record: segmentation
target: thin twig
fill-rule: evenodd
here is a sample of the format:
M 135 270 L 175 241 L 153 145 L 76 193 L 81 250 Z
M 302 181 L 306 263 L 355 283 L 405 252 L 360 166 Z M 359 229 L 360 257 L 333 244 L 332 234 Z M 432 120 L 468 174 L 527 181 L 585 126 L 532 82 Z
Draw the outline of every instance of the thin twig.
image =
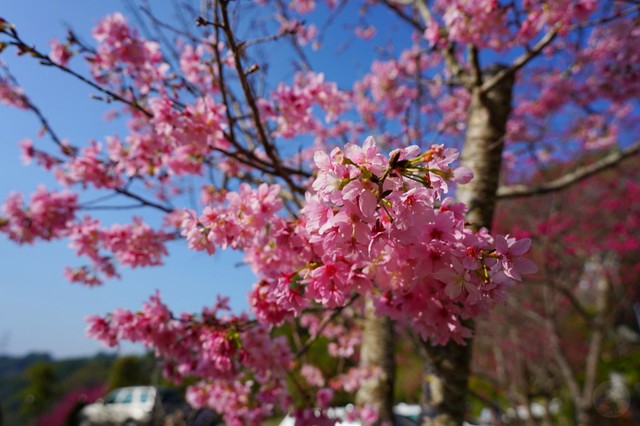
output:
M 311 347 L 321 336 L 322 331 L 345 309 L 351 305 L 358 298 L 358 294 L 354 294 L 347 303 L 343 306 L 339 307 L 334 310 L 330 316 L 326 317 L 319 326 L 316 333 L 304 343 L 304 344 L 298 351 L 295 356 L 300 357 L 311 348 Z

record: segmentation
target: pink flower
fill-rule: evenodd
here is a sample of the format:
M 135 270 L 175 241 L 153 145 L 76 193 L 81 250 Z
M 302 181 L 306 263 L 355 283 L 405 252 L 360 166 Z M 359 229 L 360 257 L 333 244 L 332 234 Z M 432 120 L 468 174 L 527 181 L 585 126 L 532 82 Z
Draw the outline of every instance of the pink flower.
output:
M 29 108 L 29 104 L 24 92 L 21 88 L 17 87 L 13 84 L 7 78 L 0 76 L 0 103 L 22 109 L 26 109 Z
M 109 347 L 113 347 L 117 345 L 116 333 L 114 331 L 110 326 L 110 324 L 103 318 L 97 315 L 92 315 L 86 318 L 86 320 L 89 324 L 87 328 L 87 335 L 91 337 L 101 341 Z
M 316 402 L 319 407 L 324 408 L 328 408 L 333 398 L 334 394 L 333 389 L 329 388 L 322 388 L 317 391 L 316 396 Z
M 374 26 L 370 25 L 366 27 L 357 26 L 354 31 L 356 37 L 360 38 L 364 40 L 369 40 L 374 37 L 376 33 L 376 29 Z
M 28 205 L 23 205 L 23 196 L 17 193 L 10 194 L 4 204 L 0 205 L 0 233 L 6 233 L 11 240 L 21 244 L 30 244 L 39 239 L 48 241 L 68 235 L 78 207 L 77 200 L 77 194 L 68 192 L 48 192 L 43 186 L 39 186 L 36 192 L 32 194 Z
M 316 5 L 316 0 L 291 0 L 289 7 L 295 11 L 300 14 L 306 14 L 311 12 L 315 9 Z
M 446 37 L 443 36 L 443 31 L 438 23 L 433 21 L 428 24 L 426 29 L 424 33 L 424 37 L 431 45 L 439 48 L 443 46 L 446 42 Z
M 51 51 L 49 56 L 53 62 L 57 64 L 62 66 L 66 66 L 68 62 L 72 55 L 69 50 L 68 46 L 61 43 L 56 39 L 55 39 L 50 42 Z
M 500 257 L 500 261 L 504 269 L 506 275 L 516 280 L 521 281 L 521 274 L 528 274 L 535 273 L 537 269 L 536 265 L 531 261 L 522 257 L 529 249 L 532 241 L 528 238 L 518 240 L 509 237 L 497 236 L 495 240 L 496 248 L 496 252 Z
M 318 387 L 324 386 L 325 382 L 324 378 L 320 369 L 312 365 L 308 364 L 304 364 L 301 368 L 300 373 L 310 385 Z

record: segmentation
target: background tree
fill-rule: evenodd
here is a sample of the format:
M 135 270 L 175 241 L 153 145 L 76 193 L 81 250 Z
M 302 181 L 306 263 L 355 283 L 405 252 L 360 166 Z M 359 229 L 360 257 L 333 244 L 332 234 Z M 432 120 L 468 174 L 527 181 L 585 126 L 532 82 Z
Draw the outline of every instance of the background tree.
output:
M 147 358 L 143 358 L 136 356 L 122 356 L 117 358 L 109 373 L 108 388 L 113 389 L 121 387 L 147 385 L 151 384 L 154 367 L 153 359 Z
M 24 413 L 34 418 L 43 413 L 50 407 L 58 393 L 56 376 L 54 368 L 51 363 L 37 363 L 27 369 L 26 374 L 29 385 L 22 393 L 24 400 L 22 410 Z
M 535 236 L 535 256 L 541 268 L 529 286 L 520 288 L 512 294 L 506 307 L 493 312 L 490 318 L 482 321 L 476 360 L 476 375 L 487 383 L 494 383 L 512 407 L 529 408 L 534 400 L 548 407 L 552 400 L 562 400 L 564 407 L 571 407 L 572 421 L 579 425 L 598 424 L 604 421 L 593 405 L 596 387 L 610 379 L 612 373 L 624 374 L 628 371 L 627 358 L 638 353 L 638 345 L 632 341 L 638 325 L 634 319 L 630 324 L 631 338 L 619 333 L 616 324 L 638 301 L 638 268 L 636 262 L 639 252 L 637 219 L 640 207 L 637 179 L 633 177 L 632 162 L 628 161 L 616 169 L 594 176 L 563 192 L 500 204 L 500 226 L 510 227 L 517 233 Z M 521 219 L 514 228 L 510 223 L 514 214 Z M 536 424 L 529 410 L 527 424 Z M 628 396 L 620 404 L 629 404 Z M 547 424 L 553 424 L 548 412 Z M 550 169 L 551 175 L 558 172 Z

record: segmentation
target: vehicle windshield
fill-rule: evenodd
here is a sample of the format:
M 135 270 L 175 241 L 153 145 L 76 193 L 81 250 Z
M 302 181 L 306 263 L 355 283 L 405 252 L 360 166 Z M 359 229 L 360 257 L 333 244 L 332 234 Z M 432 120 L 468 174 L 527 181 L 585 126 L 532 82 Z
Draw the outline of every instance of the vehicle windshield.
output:
M 111 392 L 104 398 L 104 404 L 113 404 L 115 401 L 120 391 L 119 390 L 115 390 Z

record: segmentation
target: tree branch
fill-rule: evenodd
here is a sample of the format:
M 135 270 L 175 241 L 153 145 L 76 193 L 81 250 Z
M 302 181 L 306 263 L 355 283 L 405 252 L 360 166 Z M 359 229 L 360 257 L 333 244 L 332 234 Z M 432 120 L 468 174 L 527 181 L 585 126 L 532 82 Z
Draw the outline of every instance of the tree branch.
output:
M 470 82 L 473 87 L 481 87 L 483 78 L 479 58 L 479 53 L 477 48 L 473 45 L 468 45 L 467 47 L 468 51 L 469 63 L 471 67 L 471 75 Z
M 446 66 L 451 75 L 467 86 L 470 86 L 469 77 L 467 73 L 459 62 L 456 57 L 456 51 L 455 44 L 449 41 L 446 47 L 440 49 L 440 52 L 443 56 L 445 60 Z M 415 0 L 415 6 L 427 26 L 433 23 L 434 18 L 429 8 L 424 0 Z M 445 29 L 448 34 L 448 30 L 445 27 Z
M 126 196 L 132 199 L 139 201 L 142 205 L 155 208 L 160 210 L 166 213 L 170 213 L 174 211 L 173 208 L 162 205 L 152 201 L 146 199 L 138 195 L 131 192 L 127 189 L 123 188 L 117 188 L 113 190 L 118 193 Z
M 572 172 L 566 174 L 559 178 L 543 184 L 531 186 L 527 185 L 517 185 L 505 186 L 498 189 L 497 196 L 498 199 L 506 199 L 520 197 L 529 197 L 557 191 L 564 189 L 602 171 L 615 166 L 625 159 L 636 154 L 640 153 L 640 140 L 624 149 L 610 153 L 599 160 L 589 165 L 577 169 Z
M 282 169 L 282 162 L 276 148 L 270 141 L 261 119 L 255 96 L 242 65 L 243 48 L 242 44 L 237 44 L 232 30 L 227 8 L 227 2 L 223 1 L 219 3 L 222 17 L 222 28 L 226 36 L 229 48 L 233 54 L 235 67 L 239 78 L 244 95 L 251 112 L 256 128 L 258 136 L 267 156 L 272 162 L 278 176 L 284 180 L 293 192 L 299 192 L 300 188 L 296 184 L 291 178 L 291 176 Z
M 512 64 L 508 67 L 486 80 L 482 86 L 481 90 L 485 93 L 489 91 L 501 81 L 508 76 L 514 74 L 542 52 L 542 50 L 550 44 L 555 38 L 557 35 L 561 24 L 557 24 L 551 28 L 548 33 L 543 36 L 536 44 L 533 48 L 528 50 L 523 54 L 514 60 Z
M 86 77 L 66 66 L 56 63 L 47 55 L 38 50 L 33 46 L 28 45 L 20 36 L 15 28 L 10 27 L 7 29 L 0 29 L 0 34 L 6 34 L 12 41 L 8 43 L 18 48 L 20 52 L 27 53 L 40 61 L 42 65 L 56 68 L 72 76 L 98 91 L 106 95 L 109 100 L 115 100 L 127 105 L 139 111 L 150 119 L 154 115 L 135 100 L 137 99 L 128 99 L 90 80 Z
M 334 310 L 330 316 L 324 318 L 320 324 L 315 334 L 308 339 L 295 355 L 296 359 L 300 357 L 309 350 L 316 341 L 320 338 L 322 333 L 327 326 L 336 318 L 340 315 L 342 311 L 352 305 L 359 295 L 354 294 L 344 306 L 339 307 Z
M 400 7 L 402 5 L 406 5 L 410 4 L 413 0 L 405 1 L 391 1 L 387 0 L 383 3 L 386 6 L 400 18 L 409 24 L 421 33 L 425 31 L 425 26 L 411 16 L 404 12 Z

